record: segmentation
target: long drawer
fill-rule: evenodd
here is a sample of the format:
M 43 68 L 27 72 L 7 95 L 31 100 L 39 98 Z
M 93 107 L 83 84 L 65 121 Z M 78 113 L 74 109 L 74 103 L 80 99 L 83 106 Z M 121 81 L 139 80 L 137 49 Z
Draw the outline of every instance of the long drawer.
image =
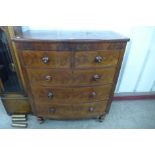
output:
M 85 70 L 76 69 L 72 71 L 73 70 L 67 70 L 49 69 L 33 69 L 31 68 L 27 69 L 28 74 L 30 82 L 46 86 L 52 85 L 53 86 L 60 86 L 67 85 L 65 86 L 72 85 L 80 85 L 78 86 L 85 85 L 96 85 L 107 84 L 112 83 L 114 76 L 115 70 L 117 70 L 113 67 L 114 68 L 95 69 L 89 69 Z
M 111 85 L 100 86 L 88 87 L 48 87 L 34 86 L 33 84 L 32 89 L 32 93 L 34 97 L 36 105 L 59 104 L 76 104 L 93 102 L 103 100 L 105 100 L 109 98 L 109 94 L 111 90 Z
M 101 102 L 86 103 L 88 104 L 74 105 L 73 104 L 67 105 L 62 104 L 58 105 L 57 104 L 47 105 L 40 105 L 36 107 L 37 115 L 39 116 L 43 116 L 54 119 L 73 119 L 90 118 L 96 118 L 103 114 L 104 114 L 106 108 L 107 102 L 108 101 L 99 101 Z

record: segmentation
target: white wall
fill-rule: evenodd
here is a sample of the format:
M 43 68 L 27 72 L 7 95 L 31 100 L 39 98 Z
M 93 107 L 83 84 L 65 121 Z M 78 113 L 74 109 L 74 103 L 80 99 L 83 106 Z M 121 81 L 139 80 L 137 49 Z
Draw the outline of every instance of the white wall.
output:
M 121 71 L 115 92 L 119 93 L 120 92 L 146 92 L 155 91 L 155 27 L 142 27 L 144 26 L 135 27 L 121 26 L 123 27 L 117 26 L 105 26 L 101 25 L 95 27 L 95 24 L 90 26 L 85 23 L 83 24 L 88 26 L 77 25 L 68 23 L 68 26 L 66 23 L 64 27 L 62 26 L 59 27 L 58 25 L 44 26 L 40 27 L 36 26 L 24 27 L 24 30 L 31 29 L 31 30 L 35 30 L 56 29 L 56 30 L 63 29 L 68 29 L 73 30 L 77 29 L 84 30 L 112 30 L 120 33 L 129 37 L 130 41 L 127 46 L 122 66 Z
M 155 61 L 152 60 L 155 59 L 155 45 L 154 47 L 155 39 L 155 27 L 134 27 L 132 28 L 131 28 L 129 36 L 131 40 L 127 47 L 126 52 L 124 59 L 122 68 L 117 86 L 116 92 L 149 92 L 154 90 L 155 78 Z

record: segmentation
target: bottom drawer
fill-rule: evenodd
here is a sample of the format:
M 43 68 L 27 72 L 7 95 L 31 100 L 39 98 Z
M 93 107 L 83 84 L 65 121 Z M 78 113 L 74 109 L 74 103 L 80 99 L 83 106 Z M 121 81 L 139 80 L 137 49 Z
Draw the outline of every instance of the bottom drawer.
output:
M 88 103 L 76 105 L 72 104 L 64 105 L 59 104 L 55 105 L 39 105 L 36 107 L 37 115 L 37 116 L 48 117 L 46 118 L 57 119 L 73 119 L 96 118 L 105 113 L 106 105 L 107 105 L 107 101 L 102 101 L 98 102 Z

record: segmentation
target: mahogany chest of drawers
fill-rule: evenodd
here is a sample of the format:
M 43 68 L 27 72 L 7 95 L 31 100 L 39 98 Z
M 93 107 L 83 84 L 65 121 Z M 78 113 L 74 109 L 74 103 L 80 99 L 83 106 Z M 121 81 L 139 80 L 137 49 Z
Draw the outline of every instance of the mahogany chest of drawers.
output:
M 126 44 L 129 39 L 113 32 L 83 32 L 59 31 L 61 32 L 53 31 L 49 32 L 43 31 L 38 32 L 26 32 L 21 36 L 19 36 L 13 39 L 15 43 L 23 73 L 26 84 L 26 93 L 30 100 L 33 113 L 39 117 L 54 119 L 72 119 L 95 118 L 101 119 L 109 110 L 117 81 L 123 57 L 125 50 Z

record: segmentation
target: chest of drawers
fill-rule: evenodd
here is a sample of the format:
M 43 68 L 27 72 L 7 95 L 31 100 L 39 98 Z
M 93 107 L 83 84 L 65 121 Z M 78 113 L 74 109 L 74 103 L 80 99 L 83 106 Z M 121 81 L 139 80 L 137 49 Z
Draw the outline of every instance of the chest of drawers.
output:
M 60 33 L 52 32 L 44 32 L 36 33 L 30 32 L 13 39 L 15 43 L 26 84 L 26 92 L 31 102 L 31 105 L 34 115 L 54 119 L 72 119 L 95 118 L 100 118 L 106 114 L 109 110 L 117 81 L 126 45 L 126 44 L 129 39 L 113 32 L 74 32 L 64 32 Z

